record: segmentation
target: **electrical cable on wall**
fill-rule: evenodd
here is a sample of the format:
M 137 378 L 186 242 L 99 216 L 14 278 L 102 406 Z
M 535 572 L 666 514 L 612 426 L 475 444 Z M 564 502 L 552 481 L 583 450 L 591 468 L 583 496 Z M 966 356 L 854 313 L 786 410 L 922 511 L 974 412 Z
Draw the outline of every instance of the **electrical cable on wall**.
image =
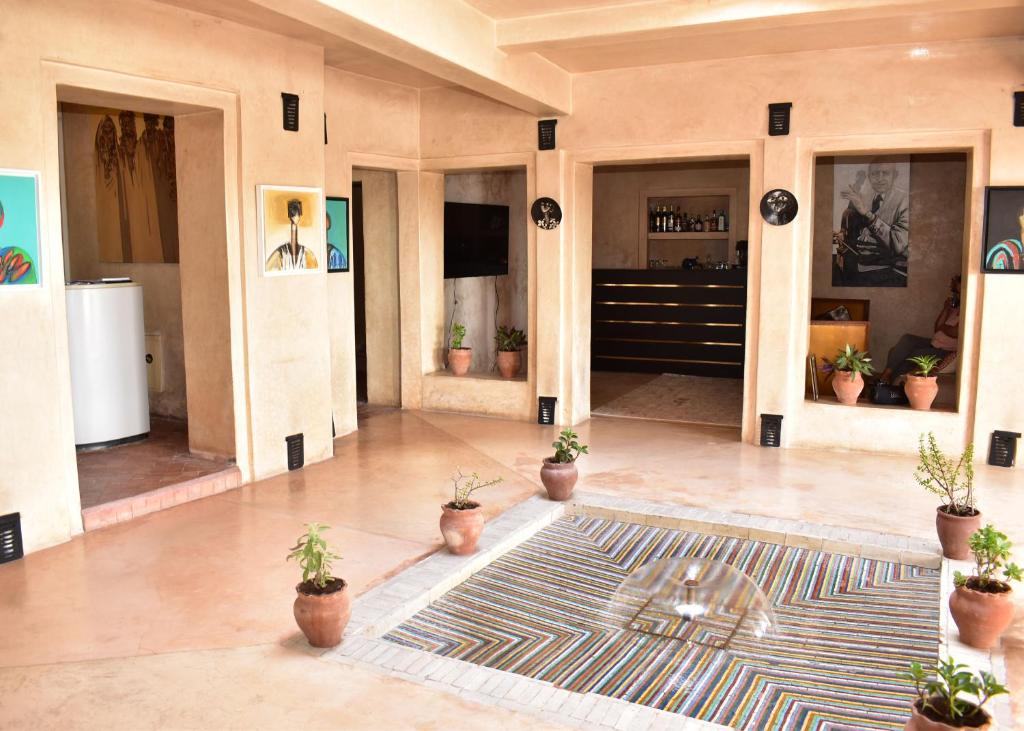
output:
M 457 293 L 457 286 L 458 278 L 452 278 L 453 292 L 453 303 L 452 312 L 446 335 L 447 341 L 450 345 L 450 341 L 452 329 L 458 304 Z M 448 366 L 448 357 L 447 355 L 448 349 L 447 346 L 444 350 L 445 354 L 444 360 L 446 369 Z
M 496 274 L 494 277 L 495 305 L 494 314 L 494 326 L 495 332 L 497 335 L 498 325 L 498 316 L 500 300 L 500 296 L 497 281 L 498 277 Z M 490 370 L 492 371 L 496 368 L 497 362 L 497 357 L 498 347 L 496 339 L 494 345 L 494 356 Z

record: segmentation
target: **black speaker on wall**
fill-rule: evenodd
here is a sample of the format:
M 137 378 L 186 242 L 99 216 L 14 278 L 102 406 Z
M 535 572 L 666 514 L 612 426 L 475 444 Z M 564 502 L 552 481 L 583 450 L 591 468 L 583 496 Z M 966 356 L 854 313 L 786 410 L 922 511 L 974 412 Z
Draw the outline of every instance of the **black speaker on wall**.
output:
M 788 135 L 790 130 L 790 114 L 792 105 L 789 101 L 784 103 L 773 103 L 769 104 L 768 126 L 768 132 L 769 136 L 781 136 Z
M 548 397 L 542 396 L 538 398 L 538 424 L 547 425 L 553 425 L 555 422 L 555 408 L 557 397 Z
M 1017 446 L 1017 440 L 1021 437 L 1020 433 L 996 430 L 991 436 L 988 464 L 1008 468 L 1014 466 Z
M 22 558 L 24 554 L 20 518 L 20 513 L 16 513 L 0 516 L 0 564 Z
M 1024 127 L 1024 91 L 1016 91 L 1014 94 L 1014 115 L 1013 113 L 1014 126 L 1019 127 Z
M 300 433 L 286 437 L 287 459 L 287 463 L 289 471 L 299 469 L 304 466 L 304 435 Z
M 282 92 L 283 128 L 286 131 L 299 131 L 299 99 L 298 95 L 290 93 Z
M 761 414 L 760 445 L 764 447 L 780 447 L 781 443 L 782 415 L 774 414 Z
M 545 150 L 552 150 L 556 149 L 556 139 L 555 128 L 557 124 L 557 120 L 553 119 L 541 120 L 538 123 L 538 149 L 542 151 Z

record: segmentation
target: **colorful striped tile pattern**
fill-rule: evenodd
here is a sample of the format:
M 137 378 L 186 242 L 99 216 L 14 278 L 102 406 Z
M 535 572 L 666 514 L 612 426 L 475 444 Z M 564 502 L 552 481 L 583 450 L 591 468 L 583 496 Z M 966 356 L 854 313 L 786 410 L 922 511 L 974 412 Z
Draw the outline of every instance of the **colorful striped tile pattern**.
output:
M 584 517 L 563 518 L 496 561 L 385 636 L 391 642 L 543 680 L 573 691 L 597 693 L 741 729 L 812 729 L 825 731 L 903 728 L 914 691 L 898 676 L 913 659 L 929 665 L 937 660 L 939 632 L 939 572 L 934 570 L 734 538 L 718 537 Z M 775 611 L 780 632 L 769 638 L 738 637 L 724 650 L 698 642 L 665 638 L 622 628 L 608 608 L 616 587 L 636 568 L 654 559 L 666 557 L 710 557 L 740 568 L 763 589 Z

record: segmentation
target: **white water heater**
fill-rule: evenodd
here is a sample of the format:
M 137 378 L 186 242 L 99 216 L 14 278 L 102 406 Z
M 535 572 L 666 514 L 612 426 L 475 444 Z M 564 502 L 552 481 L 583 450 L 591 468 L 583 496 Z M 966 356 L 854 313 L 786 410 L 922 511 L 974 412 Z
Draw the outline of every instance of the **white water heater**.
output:
M 70 283 L 66 288 L 69 348 L 76 448 L 108 446 L 146 437 L 150 429 L 146 361 L 142 285 L 135 283 Z

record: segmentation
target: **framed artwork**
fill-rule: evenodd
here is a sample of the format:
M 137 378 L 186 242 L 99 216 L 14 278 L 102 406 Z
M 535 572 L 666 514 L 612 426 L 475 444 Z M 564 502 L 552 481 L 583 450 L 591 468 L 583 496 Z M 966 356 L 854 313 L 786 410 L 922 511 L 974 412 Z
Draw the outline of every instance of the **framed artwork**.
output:
M 23 286 L 39 286 L 41 282 L 41 247 L 39 217 L 39 173 L 34 171 L 0 169 L 0 289 L 13 288 Z
M 983 252 L 982 271 L 988 273 L 1024 273 L 1024 186 L 989 186 L 985 192 L 985 213 L 983 237 Z
M 832 287 L 907 287 L 910 237 L 910 160 L 904 156 L 884 156 L 869 158 L 837 158 L 834 165 L 832 248 Z
M 325 270 L 326 258 L 324 240 L 324 209 L 323 196 L 321 188 L 288 186 L 258 185 L 257 190 L 257 206 L 259 233 L 259 252 L 262 275 L 267 276 L 287 276 L 319 273 Z
M 349 268 L 350 253 L 349 242 L 349 198 L 327 196 L 326 202 L 327 271 L 331 273 L 348 272 Z

